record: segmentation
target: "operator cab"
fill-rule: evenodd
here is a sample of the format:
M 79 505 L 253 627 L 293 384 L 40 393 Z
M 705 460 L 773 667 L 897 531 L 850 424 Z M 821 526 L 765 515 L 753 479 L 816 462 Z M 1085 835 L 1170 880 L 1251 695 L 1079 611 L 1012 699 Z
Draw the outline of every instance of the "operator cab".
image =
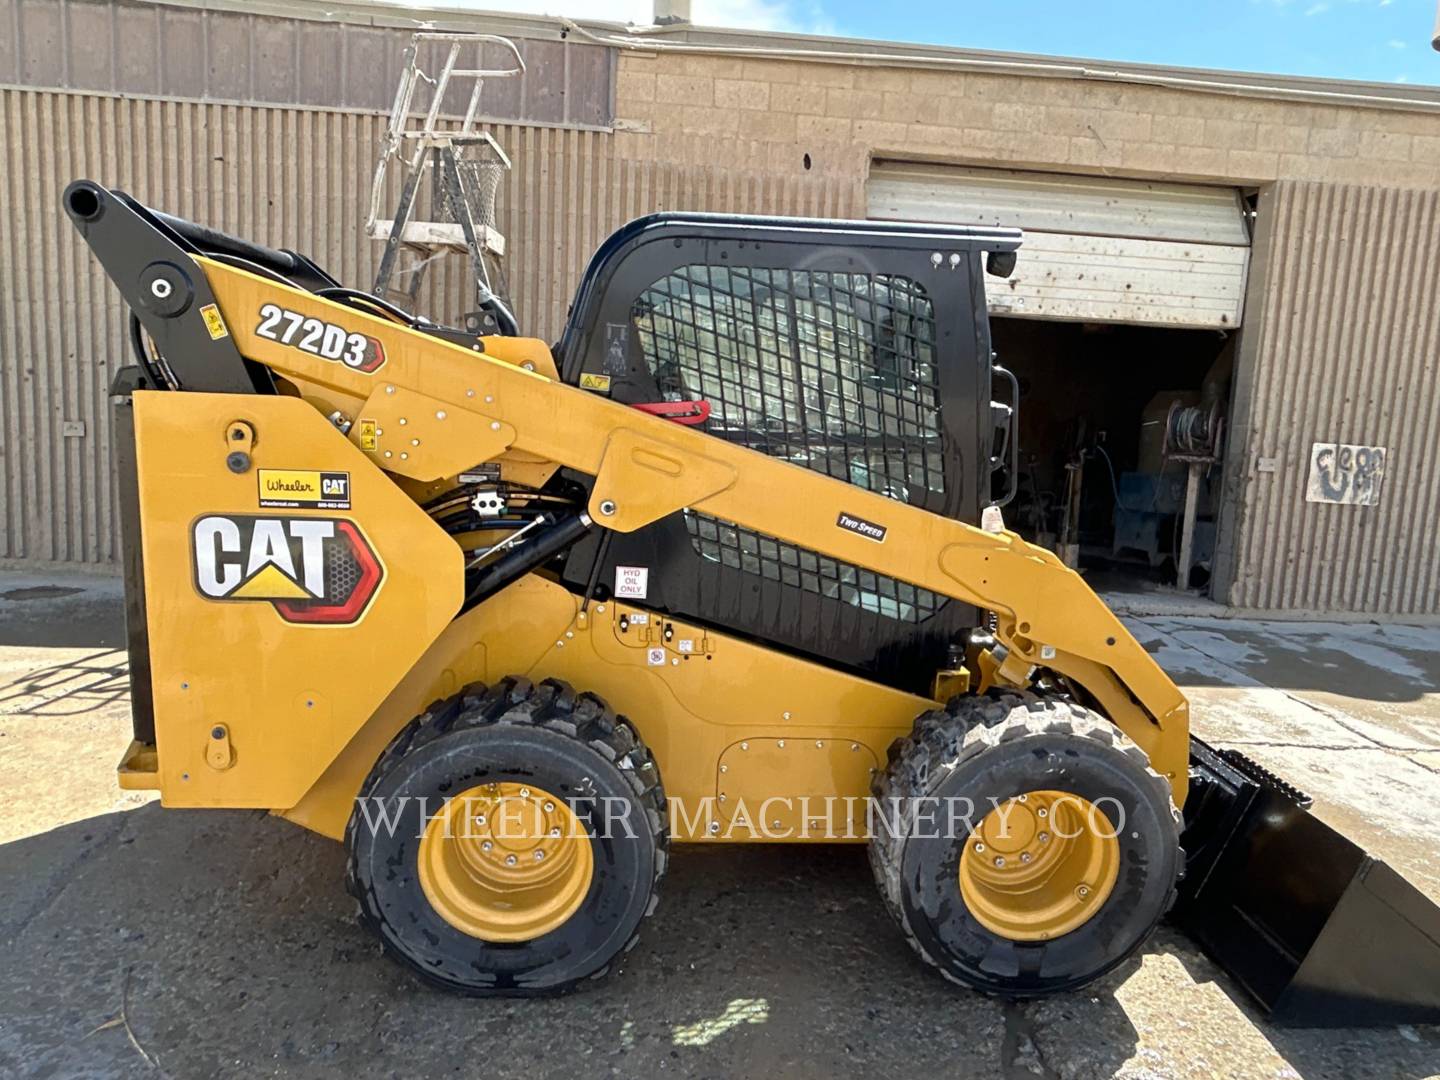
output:
M 984 297 L 982 256 L 993 271 L 1009 273 L 1021 237 L 1017 230 L 692 214 L 659 214 L 633 221 L 613 236 L 594 256 L 556 355 L 565 382 L 891 498 L 974 524 L 995 498 L 998 444 L 1012 445 L 1013 404 L 993 403 L 990 337 Z M 598 531 L 571 550 L 563 576 L 578 591 L 593 582 L 645 606 L 827 660 L 906 689 L 922 691 L 955 640 L 979 622 L 975 608 L 688 508 L 633 534 Z

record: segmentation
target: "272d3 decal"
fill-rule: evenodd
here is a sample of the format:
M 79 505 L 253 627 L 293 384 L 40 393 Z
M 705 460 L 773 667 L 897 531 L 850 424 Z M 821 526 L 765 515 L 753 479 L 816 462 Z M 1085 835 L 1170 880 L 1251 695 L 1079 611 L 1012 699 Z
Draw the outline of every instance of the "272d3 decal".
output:
M 386 358 L 382 343 L 374 337 L 347 330 L 343 327 L 289 310 L 267 302 L 259 308 L 259 321 L 255 333 L 260 337 L 301 350 L 326 360 L 335 361 L 360 372 L 372 373 L 384 365 Z
M 358 621 L 381 586 L 385 571 L 373 548 L 352 520 L 305 517 L 216 514 L 198 518 L 191 527 L 194 583 L 201 596 L 214 601 L 253 601 L 271 603 L 284 621 L 301 624 L 345 625 Z

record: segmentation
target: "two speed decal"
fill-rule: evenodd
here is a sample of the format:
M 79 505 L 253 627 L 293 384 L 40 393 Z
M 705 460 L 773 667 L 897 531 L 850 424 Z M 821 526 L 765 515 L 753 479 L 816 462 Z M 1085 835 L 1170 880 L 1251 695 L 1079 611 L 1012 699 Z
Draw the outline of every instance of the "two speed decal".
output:
M 374 337 L 348 331 L 342 327 L 280 307 L 272 303 L 266 303 L 259 308 L 259 323 L 255 332 L 260 337 L 293 347 L 324 359 L 341 363 L 350 368 L 368 374 L 378 370 L 386 361 L 382 344 Z

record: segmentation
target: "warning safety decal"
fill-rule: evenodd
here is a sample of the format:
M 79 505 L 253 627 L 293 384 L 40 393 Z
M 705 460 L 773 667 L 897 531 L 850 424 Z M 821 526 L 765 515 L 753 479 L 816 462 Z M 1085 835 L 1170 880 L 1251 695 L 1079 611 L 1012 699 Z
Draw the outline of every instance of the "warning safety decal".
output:
M 212 303 L 202 306 L 199 310 L 210 337 L 214 340 L 219 340 L 228 336 L 228 329 L 220 312 L 217 305 Z

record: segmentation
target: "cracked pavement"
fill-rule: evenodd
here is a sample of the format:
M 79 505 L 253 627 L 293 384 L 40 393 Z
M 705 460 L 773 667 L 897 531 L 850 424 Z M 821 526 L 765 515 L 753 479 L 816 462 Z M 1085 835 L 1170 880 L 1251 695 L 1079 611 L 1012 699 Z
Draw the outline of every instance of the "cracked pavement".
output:
M 1138 958 L 1085 992 L 1014 1006 L 952 988 L 915 961 L 880 907 L 861 846 L 678 848 L 658 911 L 614 979 L 565 999 L 475 1002 L 425 989 L 384 957 L 353 921 L 339 846 L 257 811 L 163 811 L 148 794 L 120 792 L 112 770 L 130 736 L 118 585 L 110 579 L 0 576 L 0 869 L 0 1076 L 99 1076 L 520 1076 L 898 1076 L 1053 1077 L 1429 1077 L 1440 1073 L 1440 1028 L 1288 1032 L 1270 1025 L 1187 939 L 1165 925 Z M 1128 625 L 1192 697 L 1196 732 L 1216 745 L 1237 747 L 1316 796 L 1316 811 L 1440 900 L 1440 854 L 1432 837 L 1440 818 L 1440 628 L 1178 617 L 1127 617 Z

